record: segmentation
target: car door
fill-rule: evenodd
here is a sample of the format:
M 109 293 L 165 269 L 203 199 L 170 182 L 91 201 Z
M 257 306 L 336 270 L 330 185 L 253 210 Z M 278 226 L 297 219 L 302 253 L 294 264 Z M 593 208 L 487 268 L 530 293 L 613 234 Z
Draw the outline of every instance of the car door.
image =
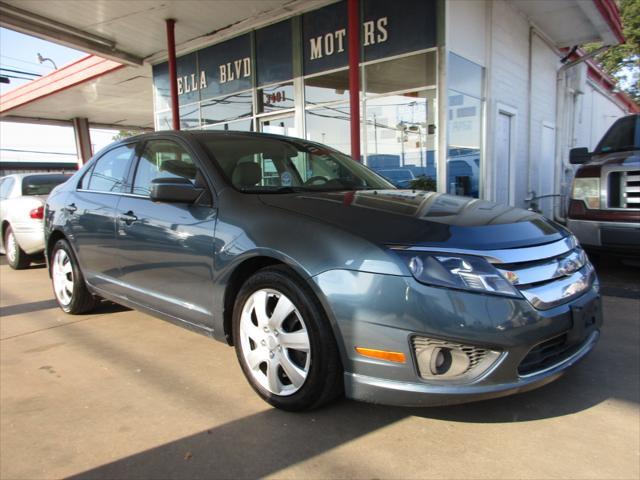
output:
M 66 196 L 64 207 L 67 217 L 66 225 L 70 240 L 76 253 L 85 278 L 90 284 L 106 292 L 118 295 L 123 294 L 118 284 L 119 269 L 114 259 L 116 224 L 115 220 L 116 207 L 125 188 L 127 176 L 134 156 L 135 143 L 117 146 L 103 154 L 84 175 L 78 183 L 77 187 Z
M 7 217 L 8 211 L 7 206 L 7 202 L 11 195 L 15 182 L 15 177 L 8 176 L 3 178 L 0 182 L 0 221 L 4 221 Z
M 7 176 L 0 180 L 0 226 L 2 226 L 0 233 L 0 252 L 5 253 L 4 239 L 5 229 L 4 227 L 6 219 L 8 222 L 9 204 L 9 198 L 15 183 L 15 178 L 11 176 Z
M 172 139 L 154 139 L 146 142 L 134 168 L 131 192 L 123 197 L 118 205 L 117 234 L 121 283 L 126 286 L 128 299 L 181 320 L 206 326 L 211 323 L 214 238 L 216 211 L 212 203 L 212 191 L 196 162 L 195 155 L 186 145 Z M 183 177 L 205 190 L 202 196 L 194 204 L 154 202 L 149 198 L 153 179 Z

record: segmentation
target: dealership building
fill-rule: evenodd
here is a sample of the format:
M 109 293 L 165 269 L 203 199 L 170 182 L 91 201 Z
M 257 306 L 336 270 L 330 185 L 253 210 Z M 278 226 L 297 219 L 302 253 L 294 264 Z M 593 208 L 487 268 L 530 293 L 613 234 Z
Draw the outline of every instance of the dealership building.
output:
M 4 95 L 0 107 L 3 120 L 74 124 L 80 157 L 88 158 L 88 125 L 110 126 L 115 128 L 232 130 L 259 131 L 299 137 L 331 145 L 392 178 L 432 177 L 438 190 L 523 206 L 532 195 L 549 196 L 540 202 L 545 215 L 561 218 L 573 171 L 568 162 L 568 150 L 575 146 L 593 147 L 615 118 L 639 109 L 627 96 L 614 90 L 614 83 L 579 47 L 593 41 L 610 47 L 624 41 L 618 12 L 613 0 L 392 0 L 299 0 L 88 2 L 9 0 L 1 5 L 3 26 L 78 48 L 92 55 Z

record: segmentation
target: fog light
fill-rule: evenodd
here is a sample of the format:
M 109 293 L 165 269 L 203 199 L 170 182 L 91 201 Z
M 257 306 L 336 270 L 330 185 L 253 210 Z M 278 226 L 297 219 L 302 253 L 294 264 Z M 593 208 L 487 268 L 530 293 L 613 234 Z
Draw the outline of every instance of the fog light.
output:
M 423 337 L 413 337 L 413 345 L 420 374 L 425 380 L 468 381 L 478 377 L 492 366 L 500 356 L 500 352 L 479 347 L 454 343 Z
M 436 375 L 440 375 L 446 373 L 449 369 L 451 365 L 451 355 L 449 349 L 436 348 L 432 351 L 431 356 L 430 369 L 432 374 Z

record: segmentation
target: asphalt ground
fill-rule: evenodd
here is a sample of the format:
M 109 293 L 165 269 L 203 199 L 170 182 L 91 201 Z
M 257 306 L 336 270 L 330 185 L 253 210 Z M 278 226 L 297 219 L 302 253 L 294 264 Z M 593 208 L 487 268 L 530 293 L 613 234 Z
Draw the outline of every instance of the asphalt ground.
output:
M 344 478 L 519 478 L 640 479 L 640 267 L 601 257 L 598 264 L 603 284 L 605 320 L 602 338 L 595 351 L 560 380 L 537 390 L 511 397 L 451 407 L 416 409 L 393 408 L 343 400 L 320 410 L 299 415 L 274 410 L 258 398 L 244 380 L 232 348 L 136 311 L 105 303 L 92 315 L 67 316 L 56 307 L 45 268 L 36 266 L 24 271 L 11 271 L 2 258 L 0 266 L 0 479 L 80 478 Z

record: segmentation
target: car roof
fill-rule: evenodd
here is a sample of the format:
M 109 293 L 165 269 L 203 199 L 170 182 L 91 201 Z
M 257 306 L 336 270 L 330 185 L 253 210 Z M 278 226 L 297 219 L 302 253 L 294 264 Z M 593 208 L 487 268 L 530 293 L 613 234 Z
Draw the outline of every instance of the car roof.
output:
M 4 176 L 0 178 L 1 179 L 12 177 L 18 179 L 22 179 L 26 177 L 32 176 L 53 175 L 72 175 L 76 171 L 71 171 L 67 172 L 63 171 L 61 172 L 39 172 L 17 173 L 9 174 Z
M 172 130 L 159 130 L 161 131 L 150 132 L 122 139 L 109 145 L 109 149 L 113 146 L 152 139 L 154 138 L 171 136 L 184 139 L 202 137 L 239 138 L 268 138 L 290 142 L 299 143 L 309 145 L 319 145 L 315 142 L 301 138 L 275 134 L 270 133 L 229 130 L 222 131 L 214 130 L 188 130 L 184 131 Z

